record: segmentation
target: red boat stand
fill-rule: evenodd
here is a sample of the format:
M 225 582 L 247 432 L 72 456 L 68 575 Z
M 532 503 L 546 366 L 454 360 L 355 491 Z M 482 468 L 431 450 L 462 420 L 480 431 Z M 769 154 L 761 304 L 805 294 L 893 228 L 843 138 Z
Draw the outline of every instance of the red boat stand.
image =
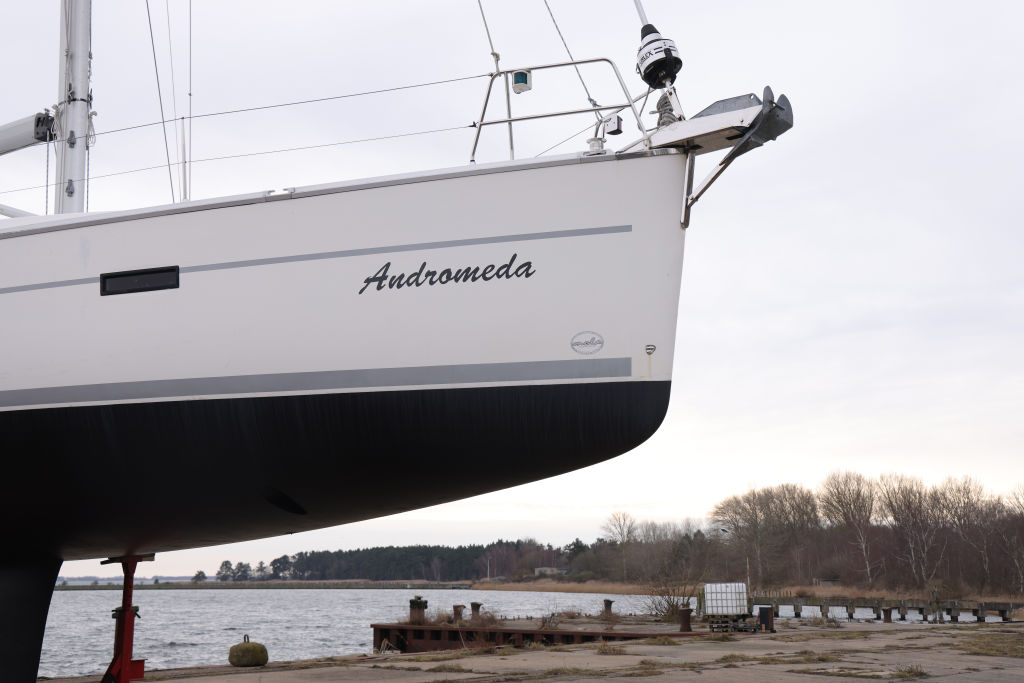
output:
M 109 558 L 100 564 L 121 563 L 124 576 L 121 607 L 112 610 L 112 616 L 115 620 L 115 641 L 113 658 L 101 680 L 101 683 L 126 683 L 144 678 L 145 659 L 133 660 L 132 656 L 135 618 L 139 616 L 137 607 L 132 605 L 134 578 L 137 562 L 154 560 L 154 554 Z

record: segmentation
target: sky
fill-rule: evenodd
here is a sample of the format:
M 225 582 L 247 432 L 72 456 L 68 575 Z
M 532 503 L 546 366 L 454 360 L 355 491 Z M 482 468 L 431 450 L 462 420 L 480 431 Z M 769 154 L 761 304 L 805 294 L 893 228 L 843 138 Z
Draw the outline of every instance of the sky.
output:
M 830 471 L 900 472 L 934 483 L 969 474 L 997 494 L 1024 482 L 1024 236 L 1020 208 L 1024 53 L 1018 33 L 1024 6 L 1015 2 L 689 2 L 646 0 L 647 17 L 680 48 L 684 65 L 676 84 L 687 116 L 717 100 L 771 87 L 792 99 L 796 126 L 777 141 L 739 159 L 694 208 L 687 237 L 671 403 L 662 429 L 637 449 L 608 462 L 548 480 L 401 515 L 280 538 L 163 554 L 140 575 L 212 574 L 223 559 L 255 563 L 298 551 L 422 543 L 463 544 L 528 536 L 555 545 L 598 537 L 602 522 L 615 510 L 659 522 L 704 517 L 718 501 L 755 487 L 791 482 L 815 488 Z M 206 0 L 193 7 L 191 107 L 195 115 L 483 74 L 494 68 L 476 1 L 278 2 Z M 435 134 L 193 164 L 191 197 L 199 198 L 466 164 L 486 81 L 474 79 L 416 89 L 195 120 L 191 132 L 192 160 L 446 128 L 460 128 Z M 173 198 L 160 126 L 104 133 L 161 119 L 144 2 L 95 0 L 93 20 L 93 84 L 97 137 L 91 159 L 90 210 L 166 204 Z M 15 27 L 0 45 L 4 75 L 0 123 L 52 106 L 56 98 L 58 3 L 0 3 L 0 26 Z M 548 0 L 574 57 L 611 57 L 635 94 L 643 87 L 633 70 L 640 25 L 631 0 Z M 566 53 L 542 0 L 483 0 L 495 47 L 505 68 L 563 61 Z M 187 1 L 150 0 L 166 118 L 186 116 L 189 108 Z M 44 210 L 45 149 L 37 147 L 0 158 L 0 202 L 38 213 Z M 515 113 L 587 106 L 576 75 L 535 74 L 534 92 L 513 99 Z M 584 118 L 521 126 L 516 133 L 517 156 L 533 156 L 588 125 Z M 614 81 L 601 69 L 585 68 L 582 75 L 601 104 L 622 100 Z M 501 160 L 508 154 L 504 131 L 486 130 L 479 160 Z M 98 561 L 66 562 L 63 575 L 110 574 Z M 553 151 L 582 151 L 588 132 Z M 166 126 L 173 161 L 179 158 L 174 126 Z M 696 176 L 703 177 L 714 161 L 700 157 Z M 107 174 L 153 166 L 154 170 L 103 178 Z

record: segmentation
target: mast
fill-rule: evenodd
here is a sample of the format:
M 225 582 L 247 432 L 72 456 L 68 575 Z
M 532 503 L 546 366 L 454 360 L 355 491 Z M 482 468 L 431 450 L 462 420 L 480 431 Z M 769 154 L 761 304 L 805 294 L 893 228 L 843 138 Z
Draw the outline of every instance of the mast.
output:
M 60 50 L 59 61 L 59 85 L 55 117 L 57 167 L 55 196 L 57 213 L 71 213 L 85 211 L 85 180 L 91 104 L 90 76 L 91 66 L 91 0 L 61 0 Z

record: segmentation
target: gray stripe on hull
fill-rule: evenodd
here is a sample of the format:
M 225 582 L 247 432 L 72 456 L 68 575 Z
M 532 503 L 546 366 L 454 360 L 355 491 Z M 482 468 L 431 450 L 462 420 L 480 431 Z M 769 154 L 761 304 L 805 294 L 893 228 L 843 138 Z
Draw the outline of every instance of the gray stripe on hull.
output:
M 619 225 L 602 227 L 506 235 L 501 236 L 463 239 L 366 248 L 226 262 L 180 267 L 180 273 L 201 272 L 287 263 L 362 256 L 480 245 L 589 236 L 632 232 L 632 225 Z M 0 289 L 0 295 L 10 293 L 98 283 L 99 277 L 14 286 Z
M 0 408 L 90 402 L 107 402 L 238 394 L 383 388 L 402 386 L 611 378 L 631 376 L 631 358 L 621 358 L 518 362 L 326 371 L 158 380 L 81 385 L 0 391 Z

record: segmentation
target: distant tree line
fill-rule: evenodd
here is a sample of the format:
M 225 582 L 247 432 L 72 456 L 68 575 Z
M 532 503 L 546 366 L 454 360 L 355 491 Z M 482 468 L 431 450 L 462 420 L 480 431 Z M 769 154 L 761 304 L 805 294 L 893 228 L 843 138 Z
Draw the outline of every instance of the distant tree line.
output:
M 702 580 L 749 581 L 756 586 L 806 585 L 816 578 L 838 581 L 845 585 L 919 591 L 939 585 L 944 594 L 1024 593 L 1024 484 L 1005 496 L 993 496 L 972 478 L 951 479 L 931 488 L 912 476 L 885 475 L 876 480 L 848 471 L 829 475 L 816 491 L 792 483 L 766 487 L 733 496 L 715 505 L 706 520 L 686 520 L 680 523 L 641 521 L 624 512 L 615 512 L 602 527 L 603 535 L 589 544 L 578 538 L 561 548 L 531 540 L 497 541 L 487 545 L 382 547 L 351 550 L 303 552 L 256 564 L 223 562 L 214 577 L 219 581 L 304 580 L 418 580 L 444 582 L 487 579 L 530 580 L 538 566 L 561 570 L 560 581 L 606 580 L 644 584 L 671 601 Z M 193 581 L 207 578 L 199 571 Z

